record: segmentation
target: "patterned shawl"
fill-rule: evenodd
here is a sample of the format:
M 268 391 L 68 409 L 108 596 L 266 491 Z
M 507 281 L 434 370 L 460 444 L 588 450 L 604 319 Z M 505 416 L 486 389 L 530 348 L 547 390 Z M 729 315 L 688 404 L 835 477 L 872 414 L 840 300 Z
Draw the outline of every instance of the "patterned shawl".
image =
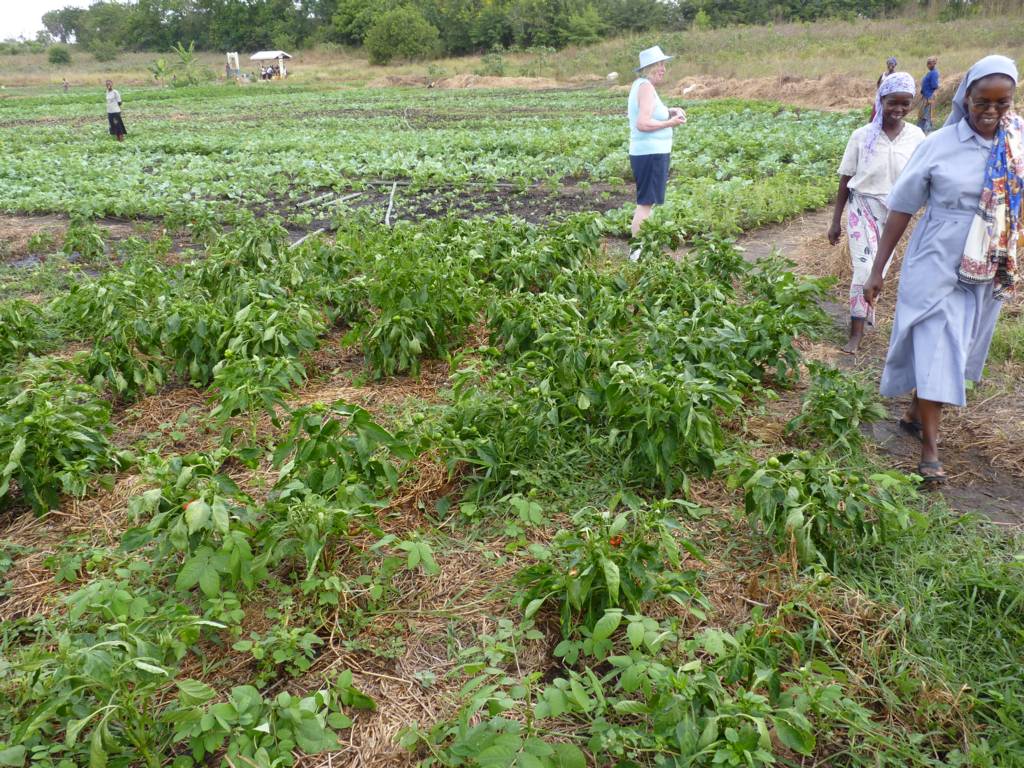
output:
M 973 284 L 995 281 L 995 296 L 1000 295 L 1015 284 L 1018 268 L 1018 253 L 1022 230 L 1021 223 L 1024 182 L 1024 120 L 1013 111 L 1003 117 L 987 162 L 984 185 L 972 230 L 979 242 L 972 244 L 970 235 L 958 272 L 961 281 Z

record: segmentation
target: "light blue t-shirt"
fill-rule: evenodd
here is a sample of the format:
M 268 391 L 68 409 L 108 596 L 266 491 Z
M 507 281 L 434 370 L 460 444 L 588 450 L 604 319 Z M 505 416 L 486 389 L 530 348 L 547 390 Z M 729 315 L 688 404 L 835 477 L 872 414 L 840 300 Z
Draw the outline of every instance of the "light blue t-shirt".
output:
M 638 130 L 636 126 L 639 112 L 638 94 L 640 86 L 650 81 L 642 77 L 637 79 L 633 82 L 628 99 L 628 114 L 630 130 L 630 138 L 629 155 L 667 154 L 672 152 L 673 129 L 669 127 L 647 132 Z M 654 97 L 655 101 L 651 116 L 654 120 L 668 120 L 670 116 L 668 109 L 662 102 L 656 91 Z

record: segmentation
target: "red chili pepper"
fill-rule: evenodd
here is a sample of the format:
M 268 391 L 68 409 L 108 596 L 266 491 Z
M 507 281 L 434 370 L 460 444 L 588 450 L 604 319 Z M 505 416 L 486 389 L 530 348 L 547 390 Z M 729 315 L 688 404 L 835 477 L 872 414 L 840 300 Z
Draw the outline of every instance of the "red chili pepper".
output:
M 622 541 L 622 535 L 614 535 L 609 540 L 609 544 L 613 547 L 617 547 L 621 545 Z

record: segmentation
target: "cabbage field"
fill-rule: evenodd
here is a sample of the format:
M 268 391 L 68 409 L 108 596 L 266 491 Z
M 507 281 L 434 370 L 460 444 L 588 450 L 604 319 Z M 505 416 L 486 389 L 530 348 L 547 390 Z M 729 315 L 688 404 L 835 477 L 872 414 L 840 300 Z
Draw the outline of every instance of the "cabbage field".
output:
M 677 135 L 668 201 L 644 227 L 641 263 L 625 261 L 632 194 L 622 92 L 329 90 L 256 87 L 124 90 L 127 142 L 107 136 L 101 93 L 0 99 L 0 205 L 7 221 L 38 230 L 0 262 L 0 766 L 231 766 L 566 766 L 1024 766 L 1024 566 L 1020 538 L 949 510 L 879 458 L 860 426 L 886 415 L 868 383 L 808 358 L 807 351 L 835 332 L 820 305 L 830 282 L 795 274 L 782 254 L 747 262 L 734 237 L 828 203 L 845 140 L 864 115 L 797 111 L 767 102 L 693 102 Z

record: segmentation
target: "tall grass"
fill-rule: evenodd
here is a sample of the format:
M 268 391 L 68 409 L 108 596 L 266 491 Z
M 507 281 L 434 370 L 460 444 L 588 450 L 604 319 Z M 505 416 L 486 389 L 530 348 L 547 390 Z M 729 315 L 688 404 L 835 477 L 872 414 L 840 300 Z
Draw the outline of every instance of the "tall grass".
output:
M 785 24 L 756 27 L 732 27 L 703 31 L 640 35 L 603 42 L 587 48 L 569 49 L 553 59 L 551 74 L 562 79 L 577 74 L 603 74 L 608 71 L 631 72 L 639 49 L 656 43 L 677 56 L 670 67 L 670 77 L 702 74 L 729 77 L 796 76 L 815 77 L 836 73 L 873 80 L 884 68 L 885 59 L 894 54 L 910 71 L 923 73 L 928 55 L 940 56 L 940 70 L 950 73 L 964 71 L 981 56 L 998 51 L 1017 58 L 1024 54 L 1024 14 L 1019 3 L 1017 13 L 943 22 L 925 17 L 902 17 L 878 20 L 826 21 L 809 24 Z
M 872 80 L 880 73 L 888 56 L 896 55 L 911 72 L 924 73 L 924 58 L 933 54 L 940 56 L 940 70 L 948 74 L 961 72 L 982 55 L 998 51 L 1017 58 L 1024 57 L 1024 10 L 1019 0 L 993 0 L 984 15 L 941 22 L 933 8 L 890 19 L 837 20 L 664 33 L 653 32 L 606 40 L 591 46 L 569 48 L 552 54 L 551 50 L 501 53 L 498 57 L 503 75 L 548 77 L 566 81 L 602 78 L 609 72 L 630 73 L 640 49 L 654 43 L 677 55 L 668 73 L 675 78 L 699 74 L 732 77 L 792 76 L 815 77 L 833 74 Z M 493 53 L 484 68 L 479 56 L 380 67 L 369 65 L 361 50 L 336 46 L 293 52 L 291 81 L 318 85 L 362 85 L 386 75 L 430 78 L 478 72 L 496 66 Z M 153 83 L 146 66 L 163 53 L 126 53 L 104 64 L 72 45 L 73 65 L 59 66 L 48 64 L 45 53 L 11 56 L 4 61 L 3 83 L 9 86 L 56 86 L 66 76 L 73 86 L 100 84 L 107 76 L 129 86 Z M 221 53 L 206 52 L 199 57 L 214 76 L 223 77 L 224 58 Z M 243 68 L 248 63 L 246 53 L 242 52 Z

